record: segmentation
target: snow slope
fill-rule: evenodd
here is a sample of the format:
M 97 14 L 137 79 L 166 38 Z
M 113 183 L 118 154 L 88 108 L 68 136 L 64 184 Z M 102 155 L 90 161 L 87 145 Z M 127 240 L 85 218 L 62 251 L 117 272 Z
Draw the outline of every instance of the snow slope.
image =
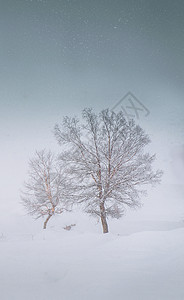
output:
M 41 229 L 41 220 L 35 223 L 28 217 L 15 214 L 14 219 L 14 226 L 9 228 L 0 235 L 0 274 L 1 300 L 47 300 L 51 299 L 58 300 L 123 300 L 180 300 L 184 299 L 183 279 L 184 275 L 184 224 L 182 220 L 177 221 L 159 220 L 133 220 L 128 216 L 118 221 L 110 221 L 111 234 L 101 235 L 101 227 L 95 221 L 80 213 L 75 213 L 57 217 L 51 221 L 46 231 Z M 76 226 L 70 231 L 65 231 L 63 227 L 74 222 Z
M 148 197 L 143 200 L 144 206 L 136 211 L 128 210 L 125 216 L 119 220 L 109 220 L 110 233 L 105 235 L 101 234 L 101 225 L 95 220 L 80 212 L 66 213 L 50 220 L 46 231 L 42 230 L 43 222 L 42 218 L 36 221 L 26 215 L 21 206 L 12 206 L 11 201 L 2 203 L 0 214 L 0 300 L 104 300 L 184 300 L 184 294 L 183 284 L 184 272 L 184 206 L 183 202 L 184 186 L 163 184 L 155 189 L 149 191 Z M 62 228 L 75 222 L 76 226 L 71 231 L 67 231 Z

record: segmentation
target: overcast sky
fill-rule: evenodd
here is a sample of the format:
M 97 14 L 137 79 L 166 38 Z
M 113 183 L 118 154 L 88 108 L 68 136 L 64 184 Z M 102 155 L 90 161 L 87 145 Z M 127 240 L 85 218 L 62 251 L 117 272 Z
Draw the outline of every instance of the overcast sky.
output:
M 146 128 L 153 138 L 153 145 L 158 145 L 158 152 L 162 148 L 162 158 L 164 153 L 172 158 L 168 163 L 173 164 L 175 155 L 183 156 L 184 107 L 184 0 L 163 0 L 159 1 L 151 0 L 89 0 L 0 0 L 0 92 L 1 164 L 2 168 L 1 193 L 5 196 L 5 192 L 11 184 L 12 188 L 8 195 L 17 193 L 24 176 L 27 158 L 32 156 L 34 150 L 44 147 L 53 147 L 56 143 L 52 134 L 54 123 L 59 121 L 63 115 L 78 114 L 85 107 L 93 107 L 97 110 L 114 106 L 129 90 L 149 109 L 150 115 L 144 119 Z

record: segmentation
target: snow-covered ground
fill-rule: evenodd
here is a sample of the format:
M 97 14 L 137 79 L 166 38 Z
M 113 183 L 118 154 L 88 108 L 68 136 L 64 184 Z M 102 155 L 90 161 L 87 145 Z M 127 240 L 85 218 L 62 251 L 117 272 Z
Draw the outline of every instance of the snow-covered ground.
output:
M 9 214 L 4 207 L 4 215 L 1 211 L 0 254 L 0 274 L 1 300 L 46 300 L 50 299 L 59 300 L 112 300 L 170 300 L 184 300 L 183 282 L 184 274 L 184 227 L 182 205 L 182 198 L 183 192 L 182 187 L 173 187 L 169 192 L 169 186 L 165 185 L 151 193 L 141 210 L 128 212 L 126 216 L 120 220 L 113 220 L 109 221 L 110 233 L 105 235 L 101 234 L 101 224 L 79 212 L 70 213 L 53 218 L 45 231 L 41 229 L 43 220 L 34 221 L 19 211 Z M 69 232 L 62 228 L 73 223 L 77 224 Z M 163 200 L 158 200 L 158 195 L 163 196 Z M 157 204 L 153 205 L 154 196 Z M 159 214 L 159 205 L 161 209 Z

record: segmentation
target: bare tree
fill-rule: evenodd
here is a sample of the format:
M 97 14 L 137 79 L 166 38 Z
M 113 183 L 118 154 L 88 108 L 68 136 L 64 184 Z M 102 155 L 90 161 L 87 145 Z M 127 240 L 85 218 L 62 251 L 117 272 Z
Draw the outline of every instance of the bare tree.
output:
M 85 109 L 82 116 L 84 121 L 83 123 L 76 118 L 65 117 L 62 126 L 56 124 L 55 129 L 55 134 L 57 141 L 61 144 L 65 143 L 67 146 L 67 150 L 62 152 L 60 156 L 60 160 L 67 164 L 67 174 L 72 177 L 73 185 L 73 196 L 77 202 L 83 204 L 85 211 L 100 218 L 104 233 L 108 232 L 107 216 L 118 218 L 123 215 L 125 206 L 134 207 L 140 205 L 140 195 L 145 191 L 140 188 L 147 184 L 154 184 L 159 182 L 163 171 L 152 172 L 152 164 L 155 159 L 155 155 L 151 155 L 143 152 L 144 148 L 150 141 L 148 135 L 146 135 L 141 127 L 135 124 L 133 120 L 127 121 L 122 112 L 116 113 L 104 110 L 98 115 L 94 113 L 91 109 Z
M 39 152 L 36 150 L 35 158 L 29 161 L 29 180 L 25 183 L 24 190 L 21 196 L 22 202 L 25 208 L 29 214 L 35 216 L 36 219 L 41 217 L 46 216 L 43 228 L 46 229 L 49 219 L 55 214 L 60 214 L 66 209 L 67 205 L 65 190 L 66 191 L 65 181 L 65 177 L 62 171 L 61 167 L 58 166 L 52 153 L 43 150 Z

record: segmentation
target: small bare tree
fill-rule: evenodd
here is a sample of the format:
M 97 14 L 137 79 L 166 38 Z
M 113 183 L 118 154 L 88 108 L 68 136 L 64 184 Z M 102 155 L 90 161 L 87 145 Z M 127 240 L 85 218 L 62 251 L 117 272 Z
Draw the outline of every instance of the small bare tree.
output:
M 42 150 L 41 152 L 36 151 L 35 158 L 29 161 L 29 180 L 25 184 L 21 197 L 23 205 L 30 215 L 33 215 L 37 219 L 41 217 L 46 216 L 43 228 L 46 229 L 49 219 L 55 214 L 60 214 L 66 209 L 67 205 L 65 190 L 66 191 L 65 181 L 65 177 L 62 171 L 61 167 L 58 166 L 56 162 L 53 154 L 49 151 Z
M 156 155 L 151 156 L 149 153 L 143 153 L 144 148 L 150 141 L 149 137 L 146 135 L 141 127 L 135 124 L 133 120 L 127 121 L 122 112 L 116 113 L 104 110 L 98 115 L 94 113 L 90 108 L 83 111 L 83 118 L 84 122 L 82 123 L 76 118 L 65 117 L 62 126 L 56 124 L 55 129 L 55 134 L 56 138 L 60 144 L 66 144 L 67 148 L 60 156 L 60 160 L 67 165 L 67 173 L 72 179 L 73 196 L 76 201 L 83 204 L 85 211 L 100 218 L 104 233 L 108 232 L 107 216 L 118 218 L 123 215 L 125 206 L 134 207 L 140 205 L 140 195 L 144 192 L 140 187 L 147 184 L 153 184 L 159 182 L 163 171 L 152 172 L 152 164 Z

